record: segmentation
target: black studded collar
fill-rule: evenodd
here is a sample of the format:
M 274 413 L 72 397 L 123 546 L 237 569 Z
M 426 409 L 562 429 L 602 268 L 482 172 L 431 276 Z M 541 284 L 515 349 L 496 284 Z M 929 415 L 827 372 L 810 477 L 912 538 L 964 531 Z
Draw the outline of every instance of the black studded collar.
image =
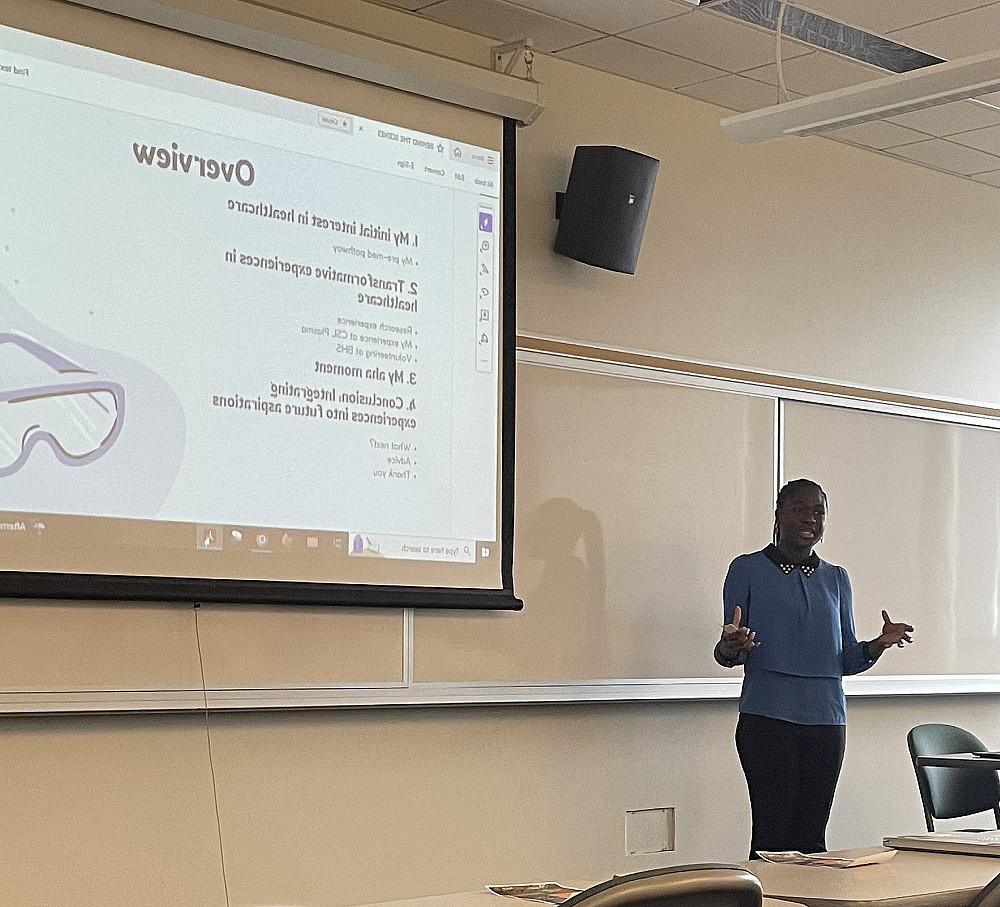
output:
M 806 577 L 811 576 L 820 564 L 820 559 L 816 553 L 812 552 L 808 558 L 800 564 L 792 564 L 784 560 L 779 550 L 774 544 L 770 544 L 763 550 L 763 554 L 773 563 L 787 575 L 792 573 L 798 567 Z

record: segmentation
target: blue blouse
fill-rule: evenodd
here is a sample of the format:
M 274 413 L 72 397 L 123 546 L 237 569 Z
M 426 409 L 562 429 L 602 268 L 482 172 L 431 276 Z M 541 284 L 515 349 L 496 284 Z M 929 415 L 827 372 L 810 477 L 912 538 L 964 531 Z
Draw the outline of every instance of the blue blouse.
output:
M 724 585 L 724 621 L 730 624 L 736 604 L 742 608 L 742 624 L 755 632 L 758 647 L 740 656 L 737 662 L 744 664 L 745 670 L 739 711 L 808 725 L 842 725 L 846 723 L 846 704 L 841 677 L 862 672 L 874 664 L 864 645 L 856 638 L 852 608 L 852 590 L 847 572 L 814 556 L 801 566 L 782 565 L 773 545 L 764 550 L 737 557 L 730 566 Z

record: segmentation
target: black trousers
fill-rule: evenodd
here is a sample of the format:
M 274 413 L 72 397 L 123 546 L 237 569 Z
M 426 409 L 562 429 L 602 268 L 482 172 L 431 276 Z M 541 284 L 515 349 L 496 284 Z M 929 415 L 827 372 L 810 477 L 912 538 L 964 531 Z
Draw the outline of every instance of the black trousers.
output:
M 736 746 L 748 786 L 752 817 L 751 859 L 757 858 L 757 851 L 799 850 L 805 854 L 826 851 L 825 833 L 843 760 L 846 736 L 844 725 L 803 725 L 755 715 L 740 714 L 736 732 Z

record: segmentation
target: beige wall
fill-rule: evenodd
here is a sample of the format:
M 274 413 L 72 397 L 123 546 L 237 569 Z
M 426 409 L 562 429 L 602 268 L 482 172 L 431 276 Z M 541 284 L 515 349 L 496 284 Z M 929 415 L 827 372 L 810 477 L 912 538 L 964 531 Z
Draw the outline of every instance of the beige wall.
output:
M 232 905 L 346 905 L 419 894 L 478 888 L 486 882 L 584 878 L 683 862 L 744 859 L 749 830 L 748 810 L 732 739 L 736 715 L 732 702 L 511 708 L 386 710 L 215 716 L 212 721 L 213 752 Z M 197 716 L 10 718 L 3 723 L 3 801 L 7 825 L 0 902 L 20 907 L 81 905 L 218 907 L 225 904 L 203 720 Z M 905 750 L 905 732 L 915 721 L 943 720 L 981 729 L 996 744 L 997 707 L 985 698 L 944 698 L 852 702 L 846 765 L 828 836 L 831 848 L 873 844 L 887 831 L 922 830 L 919 800 Z M 659 857 L 625 857 L 624 811 L 669 806 L 676 809 L 676 851 Z
M 734 145 L 720 131 L 720 108 L 545 57 L 539 67 L 547 110 L 533 127 L 520 131 L 519 329 L 534 332 L 790 374 L 994 403 L 1000 398 L 1000 319 L 996 318 L 1000 276 L 993 247 L 1000 228 L 1000 192 L 820 138 L 792 139 L 751 146 Z M 661 165 L 636 276 L 603 272 L 551 254 L 553 192 L 563 189 L 576 144 L 620 144 L 659 158 Z
M 519 317 L 522 330 L 793 373 L 993 402 L 1000 402 L 999 323 L 994 312 L 998 275 L 993 248 L 1000 219 L 1000 193 L 816 139 L 749 148 L 726 145 L 713 107 L 556 61 L 538 61 L 547 109 L 536 125 L 519 133 Z M 661 862 L 741 858 L 746 848 L 749 815 L 732 742 L 735 703 L 661 703 L 214 715 L 211 728 L 231 904 L 341 905 L 481 886 L 486 882 L 599 875 L 657 865 L 659 857 L 626 858 L 622 819 L 627 808 L 675 807 L 678 847 Z M 204 718 L 185 716 L 10 718 L 3 723 L 2 800 L 6 827 L 0 902 L 24 907 L 81 904 L 201 907 L 224 904 Z M 926 720 L 954 721 L 975 729 L 995 748 L 1000 710 L 992 696 L 883 699 L 851 702 L 848 759 L 830 830 L 830 846 L 874 844 L 883 832 L 920 829 L 921 815 L 903 738 L 907 727 Z M 627 145 L 662 159 L 657 191 L 637 277 L 607 274 L 551 255 L 553 192 L 563 187 L 574 145 L 600 142 Z M 395 13 L 344 0 L 326 4 L 297 1 L 311 15 L 327 8 L 341 23 L 472 60 L 489 45 Z M 54 613 L 112 622 L 119 608 L 52 606 L 34 628 L 17 624 L 37 649 L 40 671 L 47 672 L 45 643 Z

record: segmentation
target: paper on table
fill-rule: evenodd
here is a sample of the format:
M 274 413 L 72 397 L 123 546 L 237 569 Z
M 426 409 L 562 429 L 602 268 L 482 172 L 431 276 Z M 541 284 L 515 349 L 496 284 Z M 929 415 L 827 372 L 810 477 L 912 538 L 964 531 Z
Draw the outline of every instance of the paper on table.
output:
M 833 856 L 829 854 L 806 854 L 796 851 L 770 852 L 758 851 L 758 855 L 767 862 L 789 864 L 817 866 L 824 866 L 832 868 L 851 868 L 885 862 L 892 858 L 895 854 L 895 850 L 877 850 L 872 852 L 850 857 Z
M 567 887 L 555 882 L 545 882 L 503 886 L 487 886 L 489 891 L 502 896 L 513 897 L 549 904 L 562 904 L 581 890 Z

